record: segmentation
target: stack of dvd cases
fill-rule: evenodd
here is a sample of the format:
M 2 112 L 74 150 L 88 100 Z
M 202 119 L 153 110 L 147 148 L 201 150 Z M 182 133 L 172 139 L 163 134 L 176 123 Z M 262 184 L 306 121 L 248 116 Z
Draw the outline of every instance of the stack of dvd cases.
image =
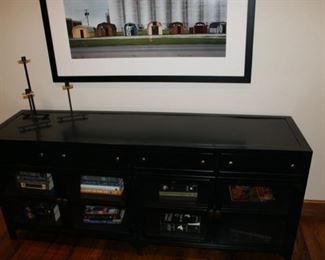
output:
M 113 177 L 97 176 L 81 176 L 80 192 L 83 194 L 91 194 L 106 195 L 121 196 L 123 192 L 124 188 L 124 183 L 122 178 Z
M 54 185 L 52 175 L 51 173 L 28 172 L 21 171 L 16 175 L 16 182 L 19 187 L 25 189 L 29 189 L 49 191 L 53 189 Z
M 125 211 L 124 209 L 115 208 L 106 206 L 105 206 L 86 205 L 85 208 L 83 218 L 83 222 L 87 224 L 120 224 L 122 223 Z
M 167 213 L 161 214 L 160 224 L 160 228 L 163 233 L 181 233 L 196 234 L 200 234 L 201 224 L 201 216 L 193 214 L 176 213 L 170 212 L 171 213 Z
M 196 184 L 180 184 L 172 183 L 170 184 L 161 184 L 159 188 L 159 194 L 160 198 L 175 198 L 188 199 L 192 199 L 194 200 L 198 198 L 198 185 Z

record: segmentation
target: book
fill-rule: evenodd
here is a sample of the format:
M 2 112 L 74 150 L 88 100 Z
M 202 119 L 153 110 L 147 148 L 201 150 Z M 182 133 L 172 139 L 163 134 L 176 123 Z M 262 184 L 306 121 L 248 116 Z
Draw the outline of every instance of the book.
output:
M 118 224 L 122 223 L 124 217 L 125 211 L 124 209 L 114 208 L 109 207 L 105 206 L 101 206 L 87 205 L 85 208 L 83 217 L 83 221 L 84 223 L 93 224 Z
M 52 179 L 52 174 L 50 173 L 44 173 L 26 172 L 19 172 L 16 176 L 16 180 L 33 180 L 46 181 Z
M 124 183 L 122 178 L 113 177 L 99 176 L 81 176 L 81 184 L 90 185 L 110 186 L 115 186 L 120 187 L 124 186 Z
M 107 206 L 102 206 L 86 205 L 85 208 L 85 214 L 87 214 L 92 215 L 90 214 L 97 215 L 115 215 L 120 213 L 121 209 L 109 207 Z
M 268 187 L 260 186 L 249 186 L 235 185 L 231 185 L 230 187 L 229 185 L 229 190 L 230 196 L 232 201 L 237 202 L 266 202 L 275 200 L 275 198 L 273 195 L 272 189 Z
M 104 190 L 119 191 L 123 189 L 123 187 L 116 186 L 112 186 L 104 185 L 106 186 L 100 185 L 92 185 L 86 184 L 82 184 L 80 185 L 81 189 L 95 189 Z
M 110 190 L 94 188 L 90 189 L 91 188 L 81 188 L 80 190 L 81 194 L 85 194 L 100 195 L 105 195 L 118 196 L 122 196 L 123 192 L 123 190 Z
M 124 188 L 124 183 L 122 178 L 113 177 L 99 176 L 88 176 L 86 175 L 81 177 L 80 192 L 84 194 L 95 194 L 106 195 L 121 196 L 123 192 Z

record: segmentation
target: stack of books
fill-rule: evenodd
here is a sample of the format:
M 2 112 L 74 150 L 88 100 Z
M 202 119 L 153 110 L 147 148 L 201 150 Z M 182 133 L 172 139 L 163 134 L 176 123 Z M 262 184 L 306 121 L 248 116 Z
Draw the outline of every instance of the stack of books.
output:
M 123 193 L 124 187 L 124 183 L 122 178 L 113 177 L 97 176 L 81 176 L 80 192 L 83 194 L 93 194 L 104 195 L 121 196 Z
M 229 190 L 230 196 L 232 201 L 237 202 L 267 202 L 275 200 L 272 189 L 268 187 L 262 186 L 250 186 L 232 185 L 234 186 L 229 186 Z
M 181 233 L 198 234 L 200 233 L 201 225 L 201 216 L 193 214 L 174 213 L 170 212 L 172 213 L 165 213 L 161 215 L 160 224 L 160 228 L 162 232 L 167 233 Z
M 53 189 L 54 185 L 52 175 L 51 173 L 28 172 L 21 171 L 16 176 L 16 182 L 19 187 L 25 189 L 33 189 L 49 191 Z
M 120 224 L 122 223 L 125 211 L 124 209 L 114 208 L 106 206 L 102 206 L 86 205 L 85 208 L 83 218 L 83 222 L 87 224 Z

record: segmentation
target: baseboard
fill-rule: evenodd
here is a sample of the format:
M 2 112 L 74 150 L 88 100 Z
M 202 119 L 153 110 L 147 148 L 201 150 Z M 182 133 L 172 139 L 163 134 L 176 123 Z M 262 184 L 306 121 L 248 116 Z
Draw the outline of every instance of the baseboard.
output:
M 308 216 L 321 217 L 325 217 L 325 201 L 321 200 L 305 200 L 304 203 L 302 211 L 302 216 Z

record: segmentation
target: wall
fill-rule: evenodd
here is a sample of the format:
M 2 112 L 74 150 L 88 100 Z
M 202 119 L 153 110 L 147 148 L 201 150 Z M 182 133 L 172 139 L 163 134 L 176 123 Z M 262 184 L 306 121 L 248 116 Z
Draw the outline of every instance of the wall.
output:
M 325 161 L 325 125 L 324 60 L 325 56 L 324 5 L 322 0 L 257 0 L 257 4 L 252 83 L 244 85 L 236 84 L 144 83 L 130 83 L 76 84 L 72 94 L 75 109 L 104 110 L 122 110 L 198 112 L 254 114 L 289 115 L 293 117 L 314 150 L 314 154 L 306 198 L 311 199 L 325 199 L 325 179 L 324 175 Z M 26 86 L 26 82 L 22 66 L 17 64 L 17 60 L 24 55 L 32 59 L 29 69 L 33 87 L 36 93 L 36 103 L 38 108 L 51 109 L 66 109 L 68 104 L 65 96 L 59 85 L 52 82 L 38 0 L 0 0 L 0 19 L 2 31 L 0 42 L 0 89 L 1 93 L 0 116 L 1 121 L 22 108 L 27 108 L 27 101 L 21 99 L 21 94 Z

